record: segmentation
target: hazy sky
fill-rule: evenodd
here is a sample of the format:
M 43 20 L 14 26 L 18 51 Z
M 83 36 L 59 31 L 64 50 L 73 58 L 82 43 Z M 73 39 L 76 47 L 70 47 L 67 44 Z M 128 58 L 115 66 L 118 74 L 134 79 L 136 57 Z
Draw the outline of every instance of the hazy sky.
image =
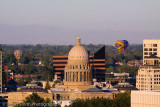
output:
M 128 31 L 160 31 L 160 0 L 0 0 L 0 25 L 16 25 L 20 26 L 33 25 L 44 25 L 57 27 L 64 28 L 78 29 L 85 30 L 105 30 Z
M 61 27 L 73 28 L 84 29 L 100 29 L 104 30 L 108 29 L 115 30 L 142 30 L 159 31 L 160 29 L 160 0 L 1 0 L 0 5 L 0 24 L 17 25 L 28 25 L 32 24 L 45 25 Z

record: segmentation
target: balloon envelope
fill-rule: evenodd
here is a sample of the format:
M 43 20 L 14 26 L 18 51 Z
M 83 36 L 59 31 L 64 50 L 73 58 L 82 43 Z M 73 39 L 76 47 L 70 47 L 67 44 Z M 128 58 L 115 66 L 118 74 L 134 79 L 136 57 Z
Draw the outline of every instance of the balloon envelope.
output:
M 125 50 L 128 46 L 129 44 L 127 40 L 121 40 L 124 41 L 124 46 L 123 50 Z
M 14 54 L 15 58 L 19 60 L 20 59 L 22 55 L 22 51 L 21 50 L 17 50 L 13 52 L 15 53 Z
M 119 51 L 120 52 L 124 47 L 125 46 L 124 41 L 120 40 L 119 40 L 115 42 L 115 46 Z

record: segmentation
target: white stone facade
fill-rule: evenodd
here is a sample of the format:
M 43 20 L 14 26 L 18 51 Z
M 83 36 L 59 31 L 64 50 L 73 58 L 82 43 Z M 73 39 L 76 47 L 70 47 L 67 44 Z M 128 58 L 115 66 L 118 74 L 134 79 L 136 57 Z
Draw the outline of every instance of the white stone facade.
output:
M 136 88 L 138 88 L 140 90 L 160 90 L 160 66 L 141 66 L 139 70 L 138 71 L 138 75 L 136 77 Z
M 160 40 L 143 40 L 143 60 L 145 60 L 145 57 L 150 56 L 152 54 L 154 54 L 158 56 L 159 58 L 160 56 Z
M 140 66 L 138 72 L 138 73 L 136 77 L 136 88 L 138 88 L 140 90 L 160 90 L 160 40 L 143 40 L 143 66 Z
M 160 107 L 160 91 L 131 91 L 131 107 Z

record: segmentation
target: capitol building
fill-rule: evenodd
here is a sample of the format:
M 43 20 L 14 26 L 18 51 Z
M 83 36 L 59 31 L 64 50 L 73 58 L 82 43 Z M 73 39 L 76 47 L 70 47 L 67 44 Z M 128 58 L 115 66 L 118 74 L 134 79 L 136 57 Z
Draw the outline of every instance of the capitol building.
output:
M 81 44 L 81 42 L 79 36 L 77 38 L 77 42 L 75 46 L 70 50 L 68 57 L 68 61 L 66 66 L 65 67 L 65 72 L 64 70 L 65 78 L 64 85 L 68 87 L 72 87 L 72 85 L 74 89 L 76 85 L 77 89 L 79 89 L 78 87 L 85 86 L 90 86 L 92 83 L 92 74 L 91 67 L 89 63 L 89 59 L 88 55 L 89 56 L 86 50 Z
M 64 70 L 64 81 L 63 83 L 59 83 L 55 85 L 55 88 L 52 88 L 53 99 L 54 101 L 74 100 L 78 98 L 83 99 L 90 98 L 88 99 L 100 97 L 113 99 L 115 95 L 114 93 L 110 92 L 105 92 L 100 89 L 96 88 L 96 85 L 93 84 L 92 67 L 89 63 L 89 57 L 88 53 L 85 48 L 81 45 L 81 40 L 79 36 L 78 35 L 76 45 L 71 49 L 68 55 L 68 60 Z

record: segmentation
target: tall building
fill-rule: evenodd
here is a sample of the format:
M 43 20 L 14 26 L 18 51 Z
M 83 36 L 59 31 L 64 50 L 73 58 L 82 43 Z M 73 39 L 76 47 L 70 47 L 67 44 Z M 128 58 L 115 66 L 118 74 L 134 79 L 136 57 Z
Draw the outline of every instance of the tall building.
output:
M 143 64 L 145 62 L 145 58 L 151 56 L 149 55 L 154 54 L 159 57 L 160 57 L 160 40 L 143 40 Z
M 95 55 L 90 55 L 89 58 L 91 67 L 92 65 L 93 71 L 93 78 L 94 78 L 99 82 L 104 82 L 105 80 L 105 74 L 106 70 L 105 65 L 105 46 L 103 46 L 103 47 L 98 50 L 98 51 L 93 54 Z
M 67 65 L 68 56 L 53 56 L 53 67 L 54 71 L 53 71 L 55 76 L 53 77 L 57 76 L 58 81 L 59 80 L 63 80 L 64 78 L 64 70 L 66 63 Z
M 89 61 L 90 67 L 91 65 L 93 70 L 92 72 L 93 78 L 97 79 L 97 81 L 105 81 L 105 46 L 104 46 L 96 52 L 95 53 L 94 55 L 89 55 Z M 57 77 L 57 79 L 62 80 L 64 79 L 64 70 L 66 63 L 67 65 L 68 56 L 53 56 L 53 61 L 54 75 L 58 76 Z
M 0 45 L 0 93 L 2 93 L 2 50 Z
M 140 89 L 141 90 L 160 90 L 160 40 L 144 40 L 143 43 L 143 66 L 140 66 L 138 72 L 137 76 L 136 77 L 136 88 Z
M 11 81 L 9 80 L 13 79 L 13 72 L 11 73 L 12 72 L 7 72 L 5 69 L 2 73 L 2 83 L 3 85 L 7 85 L 8 81 Z

